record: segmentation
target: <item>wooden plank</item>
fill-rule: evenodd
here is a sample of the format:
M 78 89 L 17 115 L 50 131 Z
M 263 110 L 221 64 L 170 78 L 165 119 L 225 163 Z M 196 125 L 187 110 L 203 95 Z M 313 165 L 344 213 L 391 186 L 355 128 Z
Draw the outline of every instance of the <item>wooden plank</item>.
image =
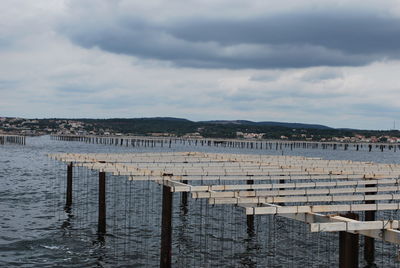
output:
M 367 180 L 345 181 L 337 181 L 315 182 L 306 182 L 304 183 L 300 182 L 286 183 L 282 184 L 278 183 L 270 184 L 252 184 L 220 185 L 198 186 L 193 186 L 192 191 L 211 191 L 245 190 L 275 189 L 292 188 L 296 189 L 303 188 L 330 187 L 351 186 L 377 185 L 392 184 L 400 184 L 400 179 L 396 178 L 397 179 L 384 179 L 376 180 L 378 179 Z M 179 188 L 176 190 L 179 191 Z
M 400 200 L 400 194 L 393 194 L 371 195 L 365 195 L 356 194 L 352 195 L 340 195 L 306 196 L 282 196 L 260 197 L 262 196 L 254 197 L 247 197 L 225 198 L 209 198 L 209 204 L 251 204 L 255 203 L 256 204 L 269 203 L 273 204 L 284 203 L 297 203 L 301 202 L 305 203 L 322 202 L 352 202 L 356 201 L 360 202 L 365 201 L 389 201 Z
M 169 186 L 171 192 L 177 192 L 176 189 L 176 187 L 179 187 L 181 189 L 187 189 L 184 191 L 180 191 L 183 192 L 190 192 L 192 186 L 184 183 L 175 181 L 168 179 L 163 179 L 161 180 L 157 180 L 156 182 L 160 184 L 165 186 Z
M 308 213 L 294 213 L 282 214 L 276 215 L 283 217 L 300 221 L 307 223 L 313 223 L 336 222 L 360 222 L 355 220 L 340 216 L 334 215 L 326 215 L 318 213 L 310 212 Z M 400 231 L 392 229 L 381 229 L 377 230 L 371 230 L 347 231 L 353 233 L 357 233 L 365 236 L 370 237 L 392 243 L 396 244 L 400 244 Z M 255 204 L 246 204 L 241 206 L 246 209 L 252 207 L 257 205 Z M 263 206 L 272 207 L 280 207 L 277 205 L 264 203 Z
M 185 153 L 138 153 L 134 154 L 53 154 L 55 155 L 65 157 L 74 157 L 80 159 L 86 159 L 92 161 L 95 159 L 99 160 L 119 161 L 128 160 L 128 162 L 133 162 L 139 159 L 147 160 L 151 163 L 155 163 L 166 159 L 169 160 L 175 160 L 180 157 L 184 160 L 192 161 L 194 158 L 198 162 L 203 159 L 208 161 L 217 160 L 220 162 L 233 162 L 251 163 L 253 164 L 258 163 L 261 165 L 259 166 L 277 164 L 282 164 L 282 167 L 290 167 L 289 163 L 305 163 L 305 168 L 309 167 L 320 168 L 324 166 L 341 167 L 351 166 L 360 167 L 364 169 L 370 167 L 374 168 L 378 167 L 387 168 L 399 168 L 399 165 L 389 164 L 377 164 L 366 162 L 359 162 L 344 160 L 323 160 L 319 158 L 310 158 L 290 156 L 258 156 L 244 155 L 222 154 Z
M 289 181 L 300 181 L 304 180 L 308 181 L 313 180 L 353 180 L 353 179 L 357 180 L 364 179 L 385 179 L 389 176 L 375 176 L 372 178 L 367 178 L 363 175 L 330 175 L 300 176 L 264 176 L 260 175 L 254 176 L 236 176 L 238 175 L 230 176 L 210 176 L 204 175 L 192 176 L 194 175 L 188 176 L 180 176 L 174 175 L 174 180 L 204 181 L 227 181 L 225 180 L 234 181 L 245 181 L 249 179 L 260 181 L 274 181 L 282 179 Z M 134 175 L 125 175 L 131 177 L 131 180 L 135 180 L 135 176 L 143 176 L 143 174 L 138 174 Z M 119 173 L 119 175 L 123 175 L 123 173 Z
M 250 207 L 246 208 L 246 215 L 256 215 L 271 214 L 275 215 L 293 213 L 309 213 L 313 212 L 317 213 L 324 212 L 345 212 L 368 211 L 393 210 L 397 210 L 400 209 L 400 203 L 384 203 L 386 204 L 378 203 L 374 204 L 350 204 L 332 205 L 296 206 L 274 207 Z
M 340 222 L 318 223 L 310 223 L 310 232 L 324 232 L 347 231 L 351 231 L 370 230 L 399 229 L 400 225 L 398 220 L 382 220 L 380 221 L 372 221 L 362 222 L 356 221 Z
M 297 196 L 301 195 L 305 196 L 318 195 L 331 195 L 347 193 L 350 194 L 357 193 L 380 192 L 393 192 L 400 191 L 400 186 L 383 186 L 379 187 L 355 187 L 331 188 L 311 189 L 289 190 L 282 190 L 260 191 L 236 191 L 212 192 L 192 192 L 192 198 L 225 198 L 248 197 L 255 197 L 278 196 Z

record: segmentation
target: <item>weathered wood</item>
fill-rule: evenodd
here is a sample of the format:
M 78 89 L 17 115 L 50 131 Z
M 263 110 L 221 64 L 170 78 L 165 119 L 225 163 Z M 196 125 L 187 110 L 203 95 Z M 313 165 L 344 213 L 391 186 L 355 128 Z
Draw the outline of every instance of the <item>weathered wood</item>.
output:
M 323 232 L 350 231 L 373 230 L 400 229 L 400 224 L 398 220 L 383 220 L 379 221 L 358 222 L 360 221 L 352 222 L 340 222 L 318 223 L 310 223 L 310 232 Z
M 98 213 L 98 234 L 103 235 L 106 233 L 106 177 L 105 172 L 99 172 L 99 192 Z
M 66 209 L 70 209 L 72 205 L 73 191 L 73 164 L 71 161 L 71 163 L 67 165 L 67 182 L 66 187 L 67 185 L 66 194 Z
M 364 240 L 364 258 L 367 263 L 367 267 L 376 267 L 375 262 L 374 264 L 375 258 L 375 242 L 374 238 L 369 237 L 365 237 Z M 365 218 L 364 220 L 369 222 L 374 221 L 375 221 L 375 211 L 365 211 L 364 214 L 365 214 Z M 376 199 L 374 199 L 370 198 L 370 199 L 365 201 L 366 204 L 374 204 Z M 371 193 L 367 193 L 367 195 L 376 197 L 376 192 L 369 192 Z M 367 187 L 373 187 L 376 185 L 367 185 Z M 390 228 L 392 229 L 398 229 L 399 227 L 398 225 L 397 228 L 396 227 Z
M 339 268 L 358 268 L 358 262 L 359 242 L 359 234 L 353 234 L 343 231 L 339 233 Z M 358 220 L 358 215 L 353 213 L 346 213 L 345 217 L 354 219 Z
M 173 198 L 173 194 L 168 186 L 163 185 L 162 206 L 162 216 L 161 231 L 160 266 L 162 268 L 171 268 L 172 243 L 172 214 Z
M 0 145 L 3 145 L 7 143 L 11 144 L 24 145 L 26 144 L 26 136 L 16 135 L 0 134 Z
M 352 204 L 332 205 L 298 206 L 274 207 L 250 207 L 246 208 L 246 215 L 280 214 L 295 213 L 300 213 L 317 212 L 315 213 L 324 212 L 344 212 L 367 211 L 394 210 L 400 210 L 400 203 L 378 203 L 376 204 Z
M 389 203 L 388 201 L 400 200 L 399 187 L 400 164 L 382 164 L 341 160 L 330 160 L 293 156 L 276 156 L 172 152 L 167 153 L 105 154 L 54 154 L 49 156 L 54 159 L 67 162 L 73 162 L 75 166 L 84 167 L 104 173 L 109 172 L 113 175 L 127 176 L 128 180 L 153 180 L 168 188 L 168 192 L 172 197 L 172 192 L 182 192 L 182 205 L 188 201 L 183 194 L 192 193 L 193 198 L 208 198 L 210 204 L 232 204 L 245 205 L 248 219 L 253 219 L 254 215 L 274 214 L 296 219 L 310 220 L 310 216 L 325 220 L 311 226 L 312 230 L 325 231 L 338 231 L 357 232 L 366 236 L 383 239 L 393 243 L 399 243 L 399 232 L 392 229 L 396 227 L 397 222 L 392 222 L 390 226 L 382 226 L 383 222 L 363 222 L 341 219 L 336 216 L 315 216 L 319 213 L 366 211 L 367 216 L 369 212 L 381 210 L 400 210 L 400 203 Z M 129 141 L 124 136 L 107 141 L 117 146 Z M 156 141 L 133 141 L 146 146 L 155 146 Z M 222 180 L 236 181 L 238 184 L 223 185 Z M 164 261 L 168 256 L 168 245 L 167 251 L 163 251 Z M 286 202 L 285 207 L 273 205 Z M 170 241 L 167 235 L 162 244 Z M 253 184 L 257 180 L 262 180 L 261 184 Z M 196 181 L 195 185 L 190 185 L 188 181 Z M 254 148 L 259 148 L 258 144 L 252 144 Z M 169 217 L 163 217 L 163 222 Z M 289 203 L 296 203 L 295 207 Z M 164 228 L 170 224 L 163 224 Z M 367 204 L 358 204 L 363 201 Z M 163 234 L 168 234 L 166 229 Z
M 247 190 L 274 189 L 281 189 L 292 188 L 296 189 L 303 188 L 331 187 L 350 186 L 380 185 L 387 184 L 400 184 L 400 179 L 397 178 L 395 179 L 366 180 L 346 181 L 338 181 L 316 182 L 299 182 L 280 184 L 281 183 L 271 184 L 253 184 L 249 185 L 247 184 L 225 185 L 217 185 L 197 186 L 193 186 L 188 190 L 190 188 L 180 187 L 175 187 L 174 191 L 192 191 L 190 192 L 201 191 L 212 191 Z
M 238 139 L 218 139 L 187 137 L 186 138 L 170 137 L 128 136 L 104 136 L 82 135 L 51 135 L 52 139 L 68 141 L 76 141 L 93 143 L 99 139 L 102 144 L 113 144 L 118 145 L 116 140 L 126 140 L 134 146 L 154 146 L 157 144 L 169 143 L 170 149 L 172 144 L 176 144 L 177 143 L 192 146 L 204 146 L 229 147 L 253 149 L 262 149 L 263 141 L 246 140 Z M 363 150 L 361 149 L 372 151 L 372 147 L 379 148 L 382 150 L 386 148 L 390 149 L 394 146 L 389 143 L 378 145 L 380 146 L 370 143 L 345 143 L 329 141 L 331 142 L 303 141 L 291 141 L 272 140 L 268 141 L 264 141 L 266 149 L 273 149 L 274 146 L 276 150 L 288 147 L 292 150 L 297 148 L 314 149 L 322 148 L 323 149 L 331 149 L 335 150 L 342 147 L 345 150 L 353 149 L 354 151 Z
M 271 196 L 275 197 L 282 196 L 297 196 L 301 195 L 306 196 L 310 199 L 312 195 L 331 195 L 347 193 L 353 194 L 354 193 L 382 192 L 395 192 L 400 191 L 400 186 L 385 186 L 383 187 L 356 187 L 338 188 L 316 189 L 289 190 L 255 191 L 242 191 L 208 192 L 193 192 L 192 195 L 193 198 L 220 198 L 255 197 L 264 197 Z
M 272 196 L 240 197 L 226 198 L 222 197 L 218 198 L 209 198 L 209 204 L 250 204 L 273 203 L 271 204 L 284 203 L 294 203 L 303 202 L 307 204 L 317 202 L 330 202 L 328 203 L 337 202 L 341 202 L 366 201 L 374 203 L 374 201 L 389 201 L 400 200 L 400 194 L 388 194 L 376 195 L 372 196 L 365 194 L 339 195 L 321 195 L 299 196 L 288 196 L 284 197 L 278 196 Z
M 249 236 L 253 236 L 254 234 L 254 215 L 246 215 L 247 219 L 246 224 L 247 222 L 247 232 Z M 247 180 L 247 184 L 249 185 L 253 185 L 254 184 L 254 180 Z
M 181 205 L 183 210 L 185 214 L 187 213 L 188 199 L 188 192 L 186 191 L 181 193 Z M 183 184 L 187 184 L 188 182 L 187 180 L 183 180 L 182 182 Z
M 278 216 L 300 221 L 310 224 L 313 223 L 321 223 L 342 222 L 346 222 L 361 223 L 359 221 L 341 216 L 333 215 L 326 215 L 318 213 L 310 212 L 304 213 L 289 213 L 276 215 Z M 378 229 L 374 230 L 359 230 L 355 231 L 347 230 L 351 233 L 357 233 L 369 237 L 382 240 L 388 242 L 396 244 L 400 244 L 400 231 L 393 229 Z M 257 204 L 245 204 L 239 205 L 245 209 L 255 206 Z M 265 203 L 267 204 L 262 204 L 263 207 L 279 207 L 278 205 Z

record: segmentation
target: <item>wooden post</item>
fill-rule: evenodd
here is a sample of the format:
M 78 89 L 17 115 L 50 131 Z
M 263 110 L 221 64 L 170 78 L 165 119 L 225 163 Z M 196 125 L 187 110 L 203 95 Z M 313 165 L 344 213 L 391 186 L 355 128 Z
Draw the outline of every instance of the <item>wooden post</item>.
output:
M 247 215 L 247 232 L 249 236 L 253 236 L 254 234 L 254 215 Z M 247 184 L 250 185 L 254 184 L 254 180 L 247 180 Z M 253 191 L 253 189 L 252 189 L 248 191 Z
M 99 194 L 98 215 L 98 234 L 103 236 L 106 232 L 106 183 L 105 178 L 106 180 L 105 172 L 99 172 Z
M 65 208 L 66 210 L 70 210 L 72 203 L 72 199 L 73 175 L 73 164 L 71 161 L 71 163 L 67 165 L 67 180 L 66 199 L 66 204 Z
M 285 184 L 285 180 L 284 179 L 280 179 L 279 182 L 279 184 Z M 277 205 L 284 206 L 285 206 L 285 203 L 280 203 Z M 279 188 L 279 191 L 283 191 L 286 189 L 284 188 Z
M 181 203 L 182 209 L 185 215 L 187 213 L 188 197 L 188 192 L 182 192 L 181 195 Z M 182 183 L 186 184 L 189 182 L 186 180 L 182 180 Z
M 364 258 L 367 264 L 366 265 L 367 268 L 372 267 L 376 267 L 376 264 L 374 263 L 375 259 L 375 242 L 374 238 L 365 236 L 364 241 Z M 374 221 L 375 219 L 375 211 L 365 211 L 365 221 Z M 373 200 L 369 200 L 364 202 L 367 204 L 373 204 L 376 202 Z M 376 194 L 373 192 L 367 192 L 366 195 L 371 195 Z M 376 187 L 376 185 L 366 185 L 366 187 Z
M 160 268 L 171 268 L 172 241 L 172 208 L 173 198 L 172 193 L 169 187 L 164 185 L 163 188 L 162 212 L 161 240 Z
M 358 262 L 359 242 L 359 235 L 350 233 L 343 231 L 339 232 L 339 268 L 358 268 Z M 354 213 L 348 213 L 342 216 L 353 219 L 358 220 L 358 215 Z

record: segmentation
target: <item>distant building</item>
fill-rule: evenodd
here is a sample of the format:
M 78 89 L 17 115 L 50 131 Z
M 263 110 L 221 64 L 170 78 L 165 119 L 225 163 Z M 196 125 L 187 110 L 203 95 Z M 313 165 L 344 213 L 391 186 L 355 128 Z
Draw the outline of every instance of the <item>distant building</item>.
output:
M 246 139 L 262 139 L 262 137 L 263 137 L 265 133 L 243 133 L 243 137 Z

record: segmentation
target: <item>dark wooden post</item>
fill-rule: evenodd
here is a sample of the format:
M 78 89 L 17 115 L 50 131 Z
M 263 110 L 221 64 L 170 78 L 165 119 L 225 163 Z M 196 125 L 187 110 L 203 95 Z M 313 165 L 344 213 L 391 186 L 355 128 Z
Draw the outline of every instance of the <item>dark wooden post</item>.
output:
M 73 178 L 73 164 L 71 161 L 71 163 L 67 165 L 67 182 L 66 199 L 66 209 L 70 209 L 72 204 L 72 196 Z
M 372 267 L 376 267 L 376 264 L 374 263 L 375 259 L 375 242 L 374 238 L 365 236 L 364 239 L 364 258 L 367 264 L 366 263 L 366 268 Z M 374 221 L 376 212 L 374 211 L 365 211 L 365 221 Z M 376 202 L 373 200 L 368 200 L 364 202 L 367 204 L 373 204 Z M 370 185 L 366 185 L 366 187 L 377 187 L 375 186 L 377 185 L 374 184 Z M 375 192 L 367 192 L 366 195 L 371 195 L 375 194 Z
M 99 194 L 98 215 L 98 234 L 103 236 L 106 232 L 106 179 L 105 172 L 99 172 Z
M 285 184 L 285 180 L 284 179 L 280 179 L 279 182 L 279 184 Z M 283 206 L 285 206 L 285 203 L 281 202 L 283 203 L 278 203 L 278 205 Z M 286 189 L 284 188 L 279 188 L 279 191 L 283 191 Z M 282 197 L 283 197 L 283 195 L 279 195 Z
M 187 212 L 188 196 L 188 192 L 182 192 L 181 195 L 181 204 L 183 209 L 185 213 Z M 186 184 L 189 182 L 186 180 L 182 180 L 182 183 Z
M 343 231 L 339 231 L 339 268 L 358 268 L 358 262 L 359 242 L 359 235 L 350 233 Z M 358 215 L 354 213 L 348 213 L 343 216 L 349 218 L 358 220 Z
M 160 267 L 163 268 L 171 268 L 172 241 L 172 214 L 173 194 L 168 186 L 163 185 L 163 189 L 162 212 L 161 240 Z
M 247 232 L 249 236 L 253 236 L 254 234 L 254 215 L 247 215 Z M 247 180 L 247 184 L 250 185 L 254 184 L 254 180 Z M 255 191 L 252 189 L 248 190 L 251 191 Z

